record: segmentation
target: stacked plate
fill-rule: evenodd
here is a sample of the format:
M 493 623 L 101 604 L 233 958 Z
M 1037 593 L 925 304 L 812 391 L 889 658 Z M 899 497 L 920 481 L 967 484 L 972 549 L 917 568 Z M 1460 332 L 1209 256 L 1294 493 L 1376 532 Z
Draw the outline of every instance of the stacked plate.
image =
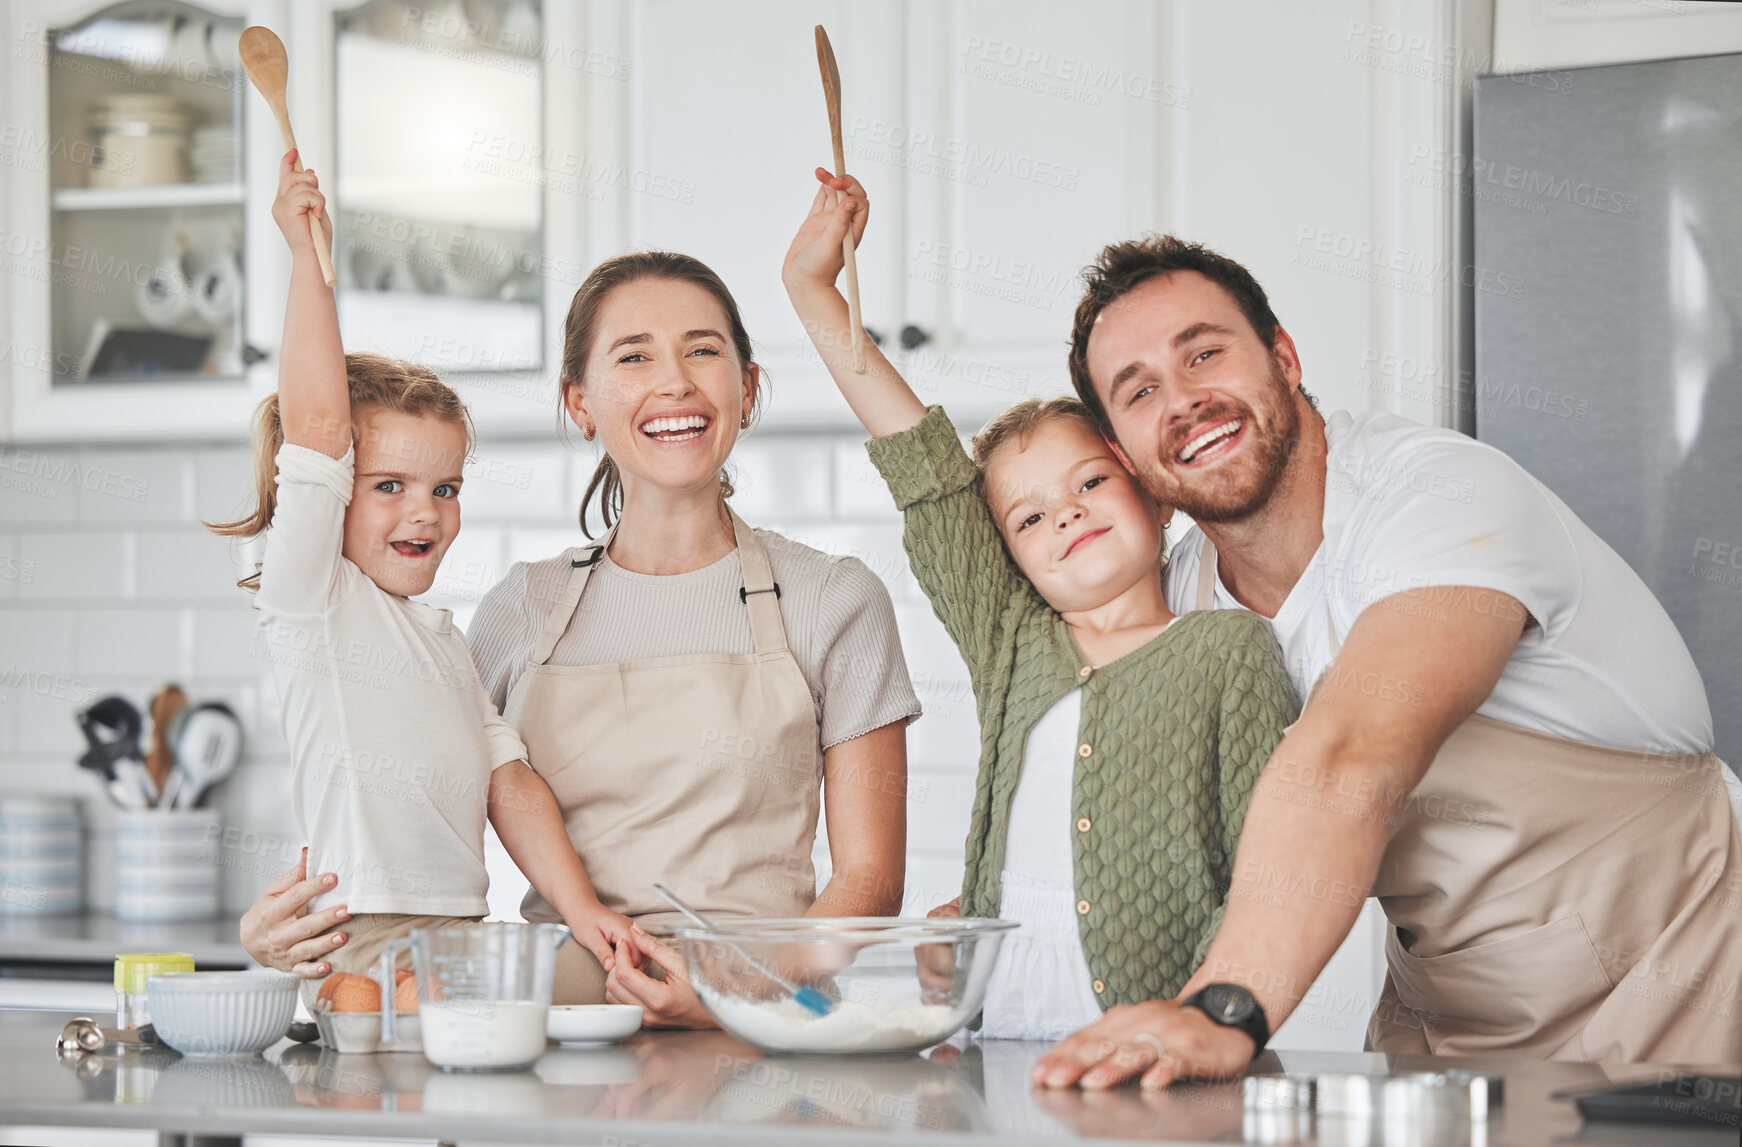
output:
M 228 124 L 202 126 L 194 130 L 189 158 L 193 171 L 193 177 L 196 182 L 222 182 L 236 180 L 238 173 L 235 129 Z
M 34 915 L 78 912 L 82 906 L 84 866 L 83 821 L 79 803 L 71 798 L 0 796 L 0 915 Z
M 209 919 L 217 915 L 220 888 L 219 819 L 213 810 L 172 811 L 157 809 L 140 811 L 119 811 L 116 816 L 115 914 L 118 919 L 155 921 Z
M 102 156 L 88 167 L 88 182 L 91 186 L 135 187 L 186 182 L 190 116 L 186 105 L 174 98 L 150 93 L 117 93 L 100 98 L 91 108 L 91 128 L 94 147 Z

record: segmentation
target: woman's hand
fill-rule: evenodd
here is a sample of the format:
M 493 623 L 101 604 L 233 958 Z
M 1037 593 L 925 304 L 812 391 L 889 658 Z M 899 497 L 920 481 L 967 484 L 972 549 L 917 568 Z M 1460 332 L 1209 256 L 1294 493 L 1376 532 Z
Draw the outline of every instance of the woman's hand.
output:
M 283 156 L 280 166 L 280 181 L 271 212 L 294 256 L 305 253 L 314 255 L 307 215 L 321 220 L 330 249 L 332 234 L 330 220 L 326 215 L 324 196 L 318 189 L 318 181 L 313 170 L 296 171 L 294 166 L 298 153 L 294 149 Z
M 306 876 L 307 850 L 305 846 L 297 864 L 274 881 L 241 919 L 240 937 L 245 950 L 258 964 L 309 979 L 324 977 L 332 968 L 324 958 L 348 940 L 344 933 L 329 931 L 351 917 L 343 904 L 309 914 L 306 907 L 313 898 L 335 888 L 338 877 L 330 872 L 309 880 Z
M 690 983 L 685 962 L 677 951 L 644 931 L 637 925 L 632 925 L 630 938 L 617 945 L 614 964 L 606 978 L 606 1002 L 639 1005 L 644 1010 L 643 1026 L 651 1028 L 713 1028 L 718 1026 L 696 996 Z M 640 962 L 644 958 L 656 964 L 667 974 L 663 982 L 641 971 Z
M 862 237 L 868 218 L 868 202 L 863 188 L 855 177 L 837 178 L 821 167 L 815 173 L 820 185 L 809 212 L 791 244 L 783 265 L 782 278 L 796 305 L 802 297 L 818 291 L 832 289 L 844 265 L 843 241 L 851 225 L 855 248 Z M 837 191 L 845 192 L 845 197 L 838 205 L 835 200 Z

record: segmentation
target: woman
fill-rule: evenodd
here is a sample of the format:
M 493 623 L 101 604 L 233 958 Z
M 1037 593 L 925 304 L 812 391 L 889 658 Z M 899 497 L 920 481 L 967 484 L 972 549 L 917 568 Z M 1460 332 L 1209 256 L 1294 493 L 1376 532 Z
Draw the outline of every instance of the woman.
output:
M 482 603 L 468 634 L 480 674 L 559 800 L 570 835 L 603 901 L 647 930 L 676 920 L 650 886 L 661 881 L 703 910 L 731 916 L 892 914 L 902 903 L 905 833 L 904 727 L 920 711 L 902 657 L 886 588 L 866 567 L 748 527 L 730 511 L 723 465 L 759 405 L 760 374 L 734 300 L 713 271 L 687 256 L 649 251 L 601 263 L 577 292 L 565 324 L 561 393 L 568 418 L 605 453 L 583 500 L 581 525 L 596 494 L 607 533 L 599 543 L 514 568 Z M 571 941 L 558 957 L 557 1001 L 640 1003 L 651 1026 L 710 1026 L 673 947 L 640 929 L 604 966 Z M 291 872 L 274 884 L 243 920 L 243 943 L 259 962 L 313 976 L 326 974 L 323 957 L 343 942 L 335 909 L 299 917 L 302 904 L 334 883 Z M 833 875 L 819 895 L 810 859 L 819 810 L 825 812 Z M 522 907 L 529 920 L 556 919 L 544 901 L 531 894 Z

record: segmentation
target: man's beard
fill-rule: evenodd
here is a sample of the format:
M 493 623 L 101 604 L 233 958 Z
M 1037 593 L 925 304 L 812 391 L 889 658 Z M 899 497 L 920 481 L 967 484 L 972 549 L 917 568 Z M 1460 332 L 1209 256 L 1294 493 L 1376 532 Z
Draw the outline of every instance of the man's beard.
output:
M 1191 426 L 1171 435 L 1163 445 L 1164 453 L 1143 468 L 1142 483 L 1149 494 L 1164 505 L 1170 505 L 1199 522 L 1224 523 L 1239 522 L 1266 506 L 1281 481 L 1299 436 L 1300 415 L 1280 365 L 1272 358 L 1270 383 L 1257 409 L 1228 405 L 1217 406 L 1198 418 Z M 1174 469 L 1172 460 L 1185 443 L 1202 428 L 1233 417 L 1243 421 L 1242 457 L 1234 466 L 1222 465 L 1210 474 L 1200 476 Z

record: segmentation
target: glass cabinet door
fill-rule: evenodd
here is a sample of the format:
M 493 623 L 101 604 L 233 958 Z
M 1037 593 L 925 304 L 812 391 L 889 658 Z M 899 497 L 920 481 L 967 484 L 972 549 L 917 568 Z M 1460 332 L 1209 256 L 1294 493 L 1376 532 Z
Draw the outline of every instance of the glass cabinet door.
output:
M 544 214 L 542 12 L 533 0 L 469 0 L 463 5 L 373 0 L 334 15 L 335 182 L 327 186 L 333 210 L 339 312 L 348 347 L 425 363 L 447 373 L 540 371 L 544 364 Z
M 47 34 L 47 169 L 51 207 L 50 318 L 54 387 L 242 379 L 245 364 L 242 139 L 243 78 L 236 49 L 243 20 L 166 0 L 135 1 L 111 7 Z

